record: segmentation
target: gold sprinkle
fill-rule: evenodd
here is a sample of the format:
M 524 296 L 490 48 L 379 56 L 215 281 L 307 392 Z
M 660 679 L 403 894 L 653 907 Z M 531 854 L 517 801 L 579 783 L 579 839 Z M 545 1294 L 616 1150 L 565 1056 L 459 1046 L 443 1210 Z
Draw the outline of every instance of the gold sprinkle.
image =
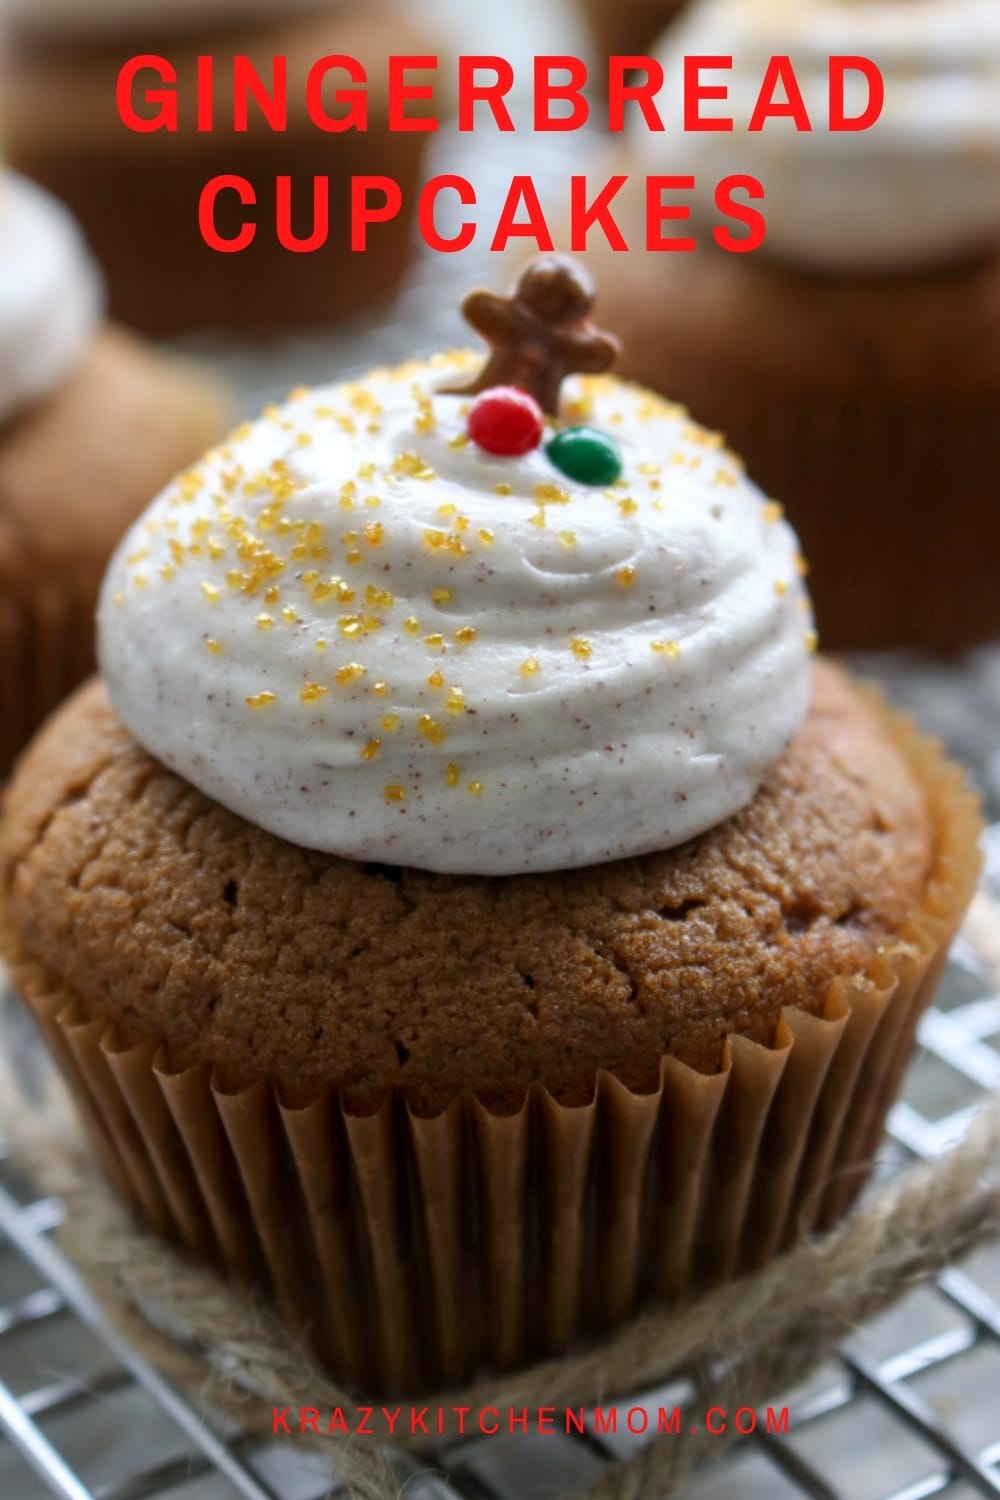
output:
M 435 471 L 426 464 L 415 452 L 407 451 L 397 457 L 391 466 L 392 474 L 403 477 L 409 477 L 425 481 L 433 481 L 436 477 Z
M 420 629 L 420 624 L 418 619 L 414 616 L 410 616 L 404 622 L 404 628 L 408 634 L 418 634 Z
M 365 524 L 363 535 L 365 543 L 371 547 L 377 547 L 383 544 L 385 536 L 385 528 L 382 523 L 375 521 L 371 521 Z
M 453 591 L 448 588 L 442 587 L 433 590 L 431 595 L 432 601 L 436 604 L 441 604 L 449 602 L 453 597 Z
M 335 675 L 336 682 L 340 685 L 362 678 L 366 675 L 366 668 L 358 663 L 351 662 L 343 665 L 338 669 Z
M 527 678 L 538 674 L 540 670 L 540 664 L 537 657 L 531 656 L 521 663 L 520 670 L 521 675 Z
M 356 548 L 352 548 L 346 552 L 346 562 L 350 565 L 356 565 L 360 563 L 362 559 L 362 553 Z
M 805 634 L 804 642 L 807 650 L 811 653 L 817 650 L 819 642 L 816 630 L 810 630 Z
M 535 499 L 541 505 L 550 504 L 570 504 L 571 496 L 567 490 L 551 482 L 544 482 L 537 485 L 534 492 Z
M 445 684 L 444 673 L 439 669 L 437 669 L 429 675 L 427 679 L 427 684 L 435 689 L 443 688 Z
M 638 503 L 631 497 L 622 498 L 618 503 L 619 513 L 624 516 L 628 516 L 634 514 L 638 509 Z
M 574 655 L 581 659 L 588 659 L 592 654 L 593 649 L 590 641 L 585 638 L 575 637 L 570 640 L 570 647 Z
M 481 797 L 483 790 L 482 783 L 477 780 L 473 780 L 468 783 L 467 789 L 470 794 L 475 797 Z
M 762 512 L 763 519 L 765 523 L 770 525 L 774 524 L 780 520 L 784 513 L 782 505 L 776 501 L 769 501 L 764 504 Z
M 256 624 L 258 629 L 262 631 L 270 630 L 273 626 L 274 622 L 272 616 L 263 612 L 256 617 Z
M 318 653 L 324 653 L 328 648 L 328 641 L 324 638 L 319 638 L 315 643 L 315 648 Z
M 448 712 L 455 713 L 462 713 L 465 709 L 465 701 L 463 689 L 453 686 L 449 690 L 448 696 L 445 702 L 445 707 Z
M 492 545 L 495 540 L 495 535 L 493 531 L 488 528 L 480 528 L 477 532 L 478 539 L 485 545 Z
M 457 514 L 457 506 L 453 503 L 443 503 L 437 507 L 436 514 L 444 518 L 448 518 Z
M 444 641 L 443 635 L 438 633 L 433 633 L 424 637 L 424 643 L 428 646 L 435 649 L 443 647 Z
M 203 581 L 200 586 L 204 596 L 209 602 L 214 604 L 218 601 L 220 594 L 219 588 L 215 585 Z M 137 586 L 141 586 L 138 577 L 135 580 Z
M 502 481 L 495 484 L 495 491 L 498 495 L 505 496 L 512 494 L 513 486 L 508 482 Z
M 125 601 L 125 595 L 120 591 L 113 596 L 113 601 L 116 606 L 122 606 Z
M 788 585 L 786 581 L 782 579 L 776 579 L 773 586 L 776 596 L 781 597 L 785 597 L 788 592 Z
M 678 641 L 672 639 L 670 640 L 654 640 L 651 644 L 651 650 L 655 653 L 664 655 L 671 658 L 677 658 L 681 653 L 681 647 Z
M 271 585 L 265 592 L 264 599 L 266 604 L 273 605 L 280 601 L 280 589 L 275 585 Z
M 463 432 L 459 432 L 449 439 L 448 447 L 458 450 L 464 449 L 468 445 L 469 439 L 467 434 Z
M 801 554 L 797 554 L 794 561 L 794 565 L 797 573 L 800 577 L 804 577 L 808 576 L 809 570 L 809 566 L 807 561 Z
M 559 540 L 562 545 L 566 547 L 572 547 L 576 545 L 577 541 L 576 533 L 570 530 L 563 530 L 558 533 Z
M 626 565 L 617 571 L 615 575 L 616 581 L 622 588 L 630 588 L 634 585 L 635 579 L 635 568 L 631 565 Z
M 206 649 L 210 654 L 217 655 L 221 654 L 222 648 L 220 643 L 216 640 L 212 638 L 206 638 L 204 644 Z
M 441 744 L 445 737 L 445 732 L 442 726 L 436 722 L 430 714 L 424 714 L 419 717 L 417 724 L 418 731 L 431 744 Z
M 309 704 L 317 701 L 328 693 L 328 689 L 323 685 L 312 682 L 307 682 L 302 688 L 300 694 L 300 698 L 303 703 Z
M 381 716 L 380 721 L 381 728 L 388 732 L 394 732 L 400 727 L 401 719 L 399 713 L 391 713 Z
M 461 773 L 459 768 L 455 763 L 450 763 L 446 766 L 444 779 L 447 786 L 453 788 L 459 784 Z
M 456 641 L 464 645 L 472 643 L 477 637 L 477 633 L 474 627 L 466 626 L 459 629 L 455 634 Z
M 546 514 L 544 510 L 539 510 L 532 515 L 530 519 L 532 524 L 539 528 L 545 528 L 547 523 L 546 520 Z
M 373 738 L 367 742 L 360 752 L 362 760 L 369 761 L 374 760 L 381 750 L 382 741 L 377 738 Z
M 374 695 L 381 697 L 386 696 L 388 690 L 387 683 L 383 680 L 378 680 L 373 684 L 372 691 Z
M 383 793 L 384 797 L 387 802 L 401 802 L 405 800 L 406 794 L 406 790 L 403 786 L 396 784 L 391 784 L 383 787 Z
M 297 623 L 298 617 L 294 608 L 290 606 L 287 606 L 282 609 L 282 618 L 289 623 Z
M 273 692 L 267 691 L 263 691 L 254 695 L 248 696 L 245 701 L 253 709 L 257 710 L 266 708 L 272 705 L 276 700 L 276 696 Z

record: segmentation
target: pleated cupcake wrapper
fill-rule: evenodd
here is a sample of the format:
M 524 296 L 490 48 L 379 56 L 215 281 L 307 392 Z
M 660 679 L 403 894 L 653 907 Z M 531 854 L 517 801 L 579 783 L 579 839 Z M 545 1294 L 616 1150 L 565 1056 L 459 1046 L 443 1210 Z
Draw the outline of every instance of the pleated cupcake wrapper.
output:
M 61 584 L 42 583 L 29 600 L 22 601 L 8 594 L 0 599 L 0 781 L 6 778 L 17 756 L 44 719 L 94 668 L 94 591 L 81 593 L 70 578 Z
M 432 1119 L 415 1115 L 399 1092 L 388 1093 L 374 1114 L 352 1114 L 336 1090 L 295 1106 L 267 1079 L 239 1092 L 226 1091 L 207 1065 L 176 1070 L 152 1042 L 130 1043 L 105 1016 L 86 1008 L 24 953 L 13 972 L 72 1088 L 108 1175 L 152 1227 L 199 1257 L 213 1258 L 233 1277 L 270 1288 L 284 1318 L 330 1368 L 373 1394 L 417 1393 L 461 1381 L 479 1367 L 508 1367 L 560 1350 L 627 1317 L 647 1299 L 679 1299 L 762 1263 L 801 1233 L 829 1226 L 856 1197 L 951 937 L 974 888 L 978 868 L 976 807 L 957 770 L 899 719 L 888 720 L 923 780 L 938 831 L 937 867 L 922 907 L 866 974 L 832 979 L 822 1016 L 785 1009 L 770 1047 L 732 1036 L 719 1072 L 706 1076 L 670 1057 L 662 1059 L 657 1091 L 638 1095 L 609 1073 L 598 1075 L 591 1103 L 570 1108 L 536 1085 L 515 1114 L 495 1115 L 469 1094 Z

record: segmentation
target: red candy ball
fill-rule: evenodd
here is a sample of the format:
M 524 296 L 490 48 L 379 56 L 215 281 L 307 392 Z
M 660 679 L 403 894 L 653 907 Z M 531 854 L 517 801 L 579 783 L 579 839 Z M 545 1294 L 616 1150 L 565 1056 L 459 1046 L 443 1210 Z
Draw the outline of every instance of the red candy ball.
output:
M 532 395 L 513 386 L 499 386 L 486 390 L 477 396 L 469 414 L 467 431 L 470 439 L 487 452 L 500 456 L 522 456 L 539 445 L 544 431 L 544 414 Z

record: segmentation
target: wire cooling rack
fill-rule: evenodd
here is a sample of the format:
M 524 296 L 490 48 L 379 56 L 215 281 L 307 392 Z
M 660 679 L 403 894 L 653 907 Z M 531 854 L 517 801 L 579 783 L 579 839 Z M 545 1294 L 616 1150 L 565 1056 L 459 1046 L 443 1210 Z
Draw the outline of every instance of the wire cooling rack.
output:
M 89 1293 L 52 1239 L 64 1211 L 56 1199 L 34 1195 L 0 1147 L 0 1500 L 278 1500 L 313 1500 L 344 1495 L 324 1458 L 288 1444 L 261 1443 L 179 1394 L 110 1330 Z M 718 1500 L 738 1492 L 744 1500 L 921 1500 L 1000 1496 L 1000 1251 L 1000 1246 L 980 1253 L 909 1294 L 890 1312 L 857 1330 L 807 1384 L 791 1393 L 774 1392 L 773 1408 L 789 1407 L 788 1433 L 757 1431 L 694 1473 L 683 1490 L 684 1500 Z M 878 1175 L 892 1174 L 914 1158 L 933 1159 L 961 1137 L 986 1092 L 1000 1086 L 1000 822 L 989 829 L 983 895 L 950 960 L 935 1007 L 923 1018 L 918 1047 L 879 1158 Z M 545 1434 L 471 1438 L 442 1447 L 421 1463 L 405 1458 L 399 1476 L 409 1500 L 532 1500 L 582 1492 L 603 1473 L 611 1457 L 639 1439 L 590 1432 L 585 1437 Z M 669 1409 L 686 1401 L 682 1383 L 634 1402 Z

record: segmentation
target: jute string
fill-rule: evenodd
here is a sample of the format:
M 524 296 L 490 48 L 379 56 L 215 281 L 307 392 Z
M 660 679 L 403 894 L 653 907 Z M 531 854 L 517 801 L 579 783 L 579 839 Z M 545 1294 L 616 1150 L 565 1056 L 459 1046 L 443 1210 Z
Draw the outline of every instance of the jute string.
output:
M 723 1408 L 758 1407 L 817 1365 L 845 1333 L 953 1258 L 1000 1232 L 1000 1095 L 983 1106 L 963 1144 L 933 1163 L 918 1166 L 881 1189 L 834 1232 L 791 1250 L 770 1266 L 681 1308 L 644 1313 L 599 1346 L 434 1397 L 434 1407 L 559 1408 L 604 1404 L 683 1375 L 694 1383 L 694 1401 Z M 61 1089 L 51 1089 L 42 1109 L 23 1100 L 16 1079 L 0 1077 L 0 1126 L 19 1159 L 43 1191 L 61 1196 L 68 1207 L 62 1242 L 112 1319 L 153 1365 L 255 1434 L 272 1436 L 274 1408 L 318 1407 L 325 1417 L 338 1407 L 352 1415 L 360 1396 L 327 1376 L 259 1300 L 145 1232 L 95 1172 Z M 589 1489 L 584 1500 L 642 1500 L 672 1493 L 690 1467 L 707 1452 L 719 1454 L 726 1438 L 707 1433 L 658 1436 Z M 379 1447 L 363 1438 L 307 1433 L 300 1440 L 327 1450 L 353 1500 L 396 1500 L 402 1491 Z

